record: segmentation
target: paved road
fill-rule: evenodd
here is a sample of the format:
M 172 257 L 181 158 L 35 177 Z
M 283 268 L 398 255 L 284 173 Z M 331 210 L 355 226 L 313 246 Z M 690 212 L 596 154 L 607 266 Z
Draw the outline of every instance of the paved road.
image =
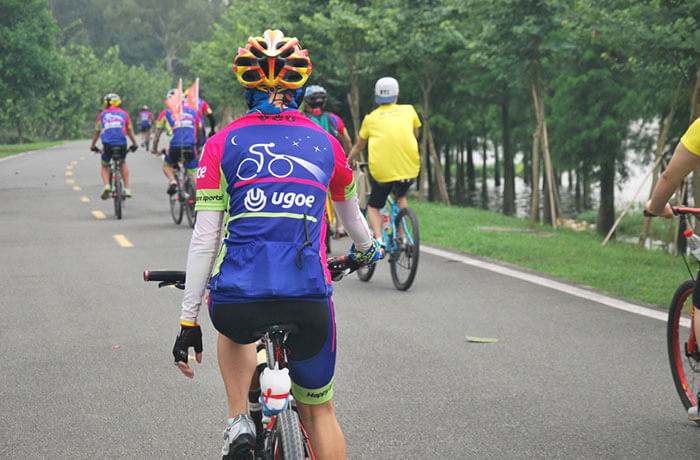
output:
M 350 277 L 335 287 L 339 344 L 336 392 L 336 407 L 347 438 L 350 459 L 473 458 L 693 458 L 700 449 L 700 429 L 688 421 L 673 388 L 665 353 L 665 323 L 607 307 L 593 301 L 425 253 L 413 288 L 406 294 L 393 289 L 387 265 L 380 266 L 370 284 Z M 224 393 L 216 365 L 213 328 L 204 316 L 205 354 L 194 381 L 183 378 L 171 363 L 170 351 L 178 326 L 180 290 L 157 288 L 140 280 L 143 268 L 183 268 L 190 230 L 171 222 L 159 160 L 142 150 L 129 155 L 135 197 L 127 202 L 123 221 L 114 220 L 110 201 L 100 201 L 99 159 L 87 151 L 87 142 L 77 142 L 0 161 L 0 312 L 2 320 L 0 327 L 0 458 L 149 458 L 170 459 L 217 458 L 226 415 Z M 480 344 L 466 342 L 465 335 L 499 338 L 498 343 Z M 134 247 L 121 247 L 115 237 L 122 234 Z M 98 220 L 92 211 L 101 211 L 107 218 Z

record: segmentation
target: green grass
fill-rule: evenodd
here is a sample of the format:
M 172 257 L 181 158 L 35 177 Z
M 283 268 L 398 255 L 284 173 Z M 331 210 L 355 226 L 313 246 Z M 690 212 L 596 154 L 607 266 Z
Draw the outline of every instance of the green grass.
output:
M 436 245 L 521 266 L 597 289 L 612 296 L 667 307 L 677 286 L 690 277 L 683 261 L 662 251 L 640 249 L 634 244 L 611 241 L 604 247 L 600 247 L 604 238 L 594 232 L 581 232 L 560 228 L 554 232 L 550 226 L 530 227 L 529 221 L 482 210 L 477 208 L 451 207 L 433 203 L 418 203 L 412 200 L 410 205 L 418 215 L 422 242 Z M 695 271 L 698 265 L 693 262 L 691 268 Z
M 39 142 L 20 144 L 0 144 L 0 158 L 18 154 L 30 151 L 42 149 L 65 143 L 67 141 L 54 141 L 50 142 Z

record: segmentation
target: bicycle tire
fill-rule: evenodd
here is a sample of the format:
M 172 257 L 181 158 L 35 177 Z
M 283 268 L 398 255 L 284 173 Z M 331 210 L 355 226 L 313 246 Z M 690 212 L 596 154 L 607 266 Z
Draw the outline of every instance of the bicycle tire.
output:
M 182 221 L 184 209 L 183 208 L 182 197 L 182 193 L 180 185 L 178 179 L 178 184 L 177 188 L 175 192 L 169 195 L 169 200 L 171 215 L 174 223 L 179 225 Z
M 276 458 L 283 460 L 303 460 L 307 458 L 305 453 L 304 442 L 305 438 L 302 432 L 298 415 L 294 410 L 288 409 L 277 415 L 275 426 L 275 452 L 279 454 Z
M 686 410 L 692 406 L 697 405 L 696 397 L 700 391 L 700 355 L 686 356 L 687 342 L 690 336 L 690 330 L 681 324 L 682 320 L 689 320 L 693 312 L 692 295 L 695 284 L 694 280 L 690 279 L 683 282 L 676 290 L 673 296 L 669 310 L 667 325 L 667 341 L 670 365 L 675 387 Z M 700 421 L 695 422 L 700 425 Z
M 192 178 L 188 176 L 185 181 L 183 199 L 184 197 L 184 206 L 187 217 L 188 222 L 190 227 L 194 227 L 196 220 L 195 206 L 196 200 L 196 190 L 192 182 Z
M 113 195 L 115 215 L 118 220 L 122 218 L 123 191 L 121 175 L 119 170 L 120 166 L 118 164 L 114 169 L 112 191 Z
M 356 272 L 359 279 L 364 282 L 368 282 L 372 277 L 375 271 L 377 264 L 374 264 L 360 267 Z
M 413 283 L 416 275 L 419 260 L 420 242 L 418 223 L 417 217 L 412 209 L 407 207 L 400 210 L 395 219 L 395 223 L 397 234 L 400 234 L 400 227 L 406 234 L 398 243 L 398 248 L 389 255 L 392 280 L 395 287 L 399 290 L 404 291 L 409 289 Z

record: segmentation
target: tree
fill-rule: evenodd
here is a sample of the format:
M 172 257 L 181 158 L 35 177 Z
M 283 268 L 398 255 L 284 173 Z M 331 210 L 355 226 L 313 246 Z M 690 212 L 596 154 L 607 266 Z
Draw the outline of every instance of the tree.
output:
M 38 101 L 53 87 L 61 84 L 65 71 L 62 60 L 58 57 L 56 40 L 59 30 L 49 11 L 47 2 L 40 0 L 1 0 L 3 13 L 0 17 L 0 92 L 3 96 L 0 105 L 3 114 L 16 128 L 18 142 L 23 143 L 23 124 L 30 121 L 25 117 L 36 109 Z

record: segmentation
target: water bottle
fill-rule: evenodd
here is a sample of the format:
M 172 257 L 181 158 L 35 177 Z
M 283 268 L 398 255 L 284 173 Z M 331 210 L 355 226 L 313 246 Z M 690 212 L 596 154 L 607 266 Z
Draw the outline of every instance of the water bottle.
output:
M 684 234 L 687 240 L 688 247 L 695 258 L 700 262 L 700 236 L 694 234 L 692 229 L 686 229 Z
M 275 415 L 285 410 L 291 398 L 290 394 L 291 382 L 288 369 L 275 369 L 265 368 L 259 378 L 261 391 L 260 398 L 262 405 L 262 411 L 264 415 L 269 416 Z
M 382 219 L 382 228 L 385 233 L 390 236 L 391 236 L 393 230 L 391 222 L 391 217 L 389 213 L 388 213 L 386 209 L 384 209 L 381 215 Z

